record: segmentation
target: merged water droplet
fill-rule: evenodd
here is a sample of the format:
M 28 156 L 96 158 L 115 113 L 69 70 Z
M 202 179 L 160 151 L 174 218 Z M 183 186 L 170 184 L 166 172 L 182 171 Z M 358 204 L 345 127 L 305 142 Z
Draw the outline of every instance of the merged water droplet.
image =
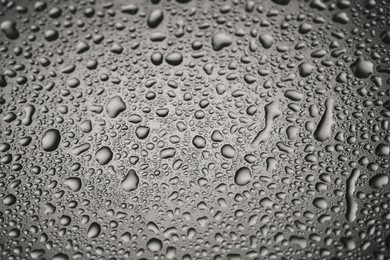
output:
M 139 178 L 135 170 L 132 169 L 127 173 L 126 177 L 122 180 L 121 185 L 122 189 L 127 192 L 130 192 L 136 190 L 138 186 L 139 182 Z

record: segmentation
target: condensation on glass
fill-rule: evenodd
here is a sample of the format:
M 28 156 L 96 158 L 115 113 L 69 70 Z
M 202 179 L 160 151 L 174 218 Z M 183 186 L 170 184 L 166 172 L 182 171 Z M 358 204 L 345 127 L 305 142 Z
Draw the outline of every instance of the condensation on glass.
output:
M 390 58 L 390 6 L 387 0 L 262 0 L 204 1 L 198 0 L 76 1 L 48 0 L 42 1 L 0 0 L 0 259 L 46 259 L 61 260 L 84 259 L 230 259 L 327 259 L 331 260 L 390 259 L 390 190 L 389 181 L 390 139 Z

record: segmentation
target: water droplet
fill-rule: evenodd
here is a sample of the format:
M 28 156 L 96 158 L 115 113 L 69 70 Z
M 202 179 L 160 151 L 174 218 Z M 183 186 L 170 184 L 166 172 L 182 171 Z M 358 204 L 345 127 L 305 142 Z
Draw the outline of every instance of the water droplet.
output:
M 103 146 L 98 150 L 96 151 L 95 156 L 96 161 L 101 165 L 105 165 L 109 163 L 111 161 L 113 157 L 113 153 L 109 147 L 105 146 Z
M 121 185 L 122 189 L 126 191 L 126 192 L 130 192 L 136 190 L 138 186 L 139 182 L 139 178 L 135 170 L 129 170 L 129 171 L 124 179 L 122 180 Z
M 41 140 L 41 145 L 43 150 L 47 152 L 51 152 L 56 150 L 57 149 L 59 145 L 61 140 L 61 136 L 60 132 L 56 129 L 50 129 L 46 131 Z
M 252 179 L 252 174 L 249 168 L 245 167 L 242 167 L 238 169 L 235 174 L 234 179 L 235 184 L 236 184 L 239 186 L 244 186 L 248 184 Z

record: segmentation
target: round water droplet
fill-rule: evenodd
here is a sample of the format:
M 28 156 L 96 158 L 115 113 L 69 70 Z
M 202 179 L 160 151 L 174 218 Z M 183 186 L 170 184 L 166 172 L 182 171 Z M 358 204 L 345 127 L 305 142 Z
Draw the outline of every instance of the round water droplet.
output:
M 88 229 L 87 233 L 87 237 L 90 238 L 94 238 L 98 237 L 101 232 L 101 228 L 100 224 L 96 223 L 98 222 L 93 222 Z
M 221 153 L 224 157 L 229 158 L 234 158 L 236 155 L 236 151 L 231 145 L 227 144 L 225 145 L 223 145 L 221 149 Z
M 67 178 L 64 183 L 68 188 L 74 192 L 76 192 L 80 190 L 82 186 L 82 183 L 80 178 L 76 177 L 69 177 L 71 178 Z
M 41 140 L 41 145 L 43 150 L 47 152 L 51 152 L 56 150 L 58 147 L 61 140 L 61 136 L 60 132 L 56 129 L 50 129 L 46 131 Z
M 197 135 L 193 138 L 192 143 L 196 148 L 201 149 L 206 147 L 206 139 L 203 137 L 199 135 Z
M 165 61 L 170 65 L 176 66 L 181 64 L 183 60 L 183 57 L 181 53 L 177 52 L 171 52 L 173 53 L 169 53 L 165 58 Z
M 154 238 L 150 239 L 147 243 L 147 248 L 152 252 L 157 252 L 161 250 L 162 248 L 162 241 L 156 238 Z
M 236 172 L 234 178 L 234 182 L 239 186 L 243 186 L 249 184 L 252 179 L 252 175 L 250 169 L 246 167 L 240 167 Z
M 109 147 L 105 146 L 103 146 L 98 150 L 96 151 L 95 156 L 96 161 L 101 165 L 105 165 L 109 163 L 111 161 L 113 157 L 113 153 Z
M 162 21 L 164 17 L 164 14 L 162 10 L 158 9 L 157 9 L 153 11 L 149 14 L 147 21 L 148 26 L 151 28 L 156 28 Z

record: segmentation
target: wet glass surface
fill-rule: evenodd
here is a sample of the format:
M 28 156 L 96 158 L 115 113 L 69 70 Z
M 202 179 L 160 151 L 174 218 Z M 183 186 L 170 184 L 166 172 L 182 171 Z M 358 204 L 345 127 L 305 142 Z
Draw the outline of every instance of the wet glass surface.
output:
M 390 259 L 390 199 L 389 176 L 390 142 L 390 79 L 390 3 L 385 0 L 324 0 L 202 1 L 198 0 L 80 1 L 16 1 L 0 0 L 0 259 L 46 259 L 61 260 L 84 259 L 230 259 L 333 259 Z

